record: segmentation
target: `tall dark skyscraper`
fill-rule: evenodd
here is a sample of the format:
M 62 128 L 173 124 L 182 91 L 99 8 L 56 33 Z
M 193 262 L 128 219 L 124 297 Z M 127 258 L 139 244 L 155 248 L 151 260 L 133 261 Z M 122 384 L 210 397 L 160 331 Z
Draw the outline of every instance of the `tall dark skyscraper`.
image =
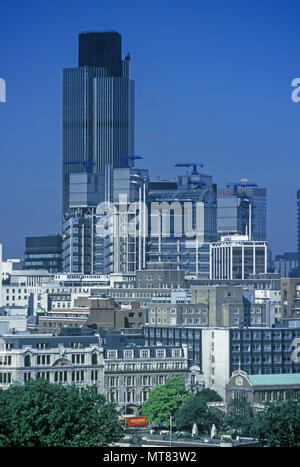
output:
M 109 76 L 117 76 L 122 77 L 123 73 L 123 68 L 121 54 L 121 35 L 118 33 L 113 31 L 109 32 L 95 32 L 83 33 L 79 34 L 79 67 L 96 67 L 107 68 Z
M 129 54 L 123 61 L 121 55 L 121 35 L 114 31 L 105 31 L 103 32 L 84 32 L 79 35 L 79 67 L 63 69 L 63 156 L 62 205 L 63 215 L 69 210 L 69 174 L 83 172 L 87 173 L 104 174 L 106 165 L 115 168 L 124 166 L 124 156 L 134 155 L 134 83 L 129 76 Z

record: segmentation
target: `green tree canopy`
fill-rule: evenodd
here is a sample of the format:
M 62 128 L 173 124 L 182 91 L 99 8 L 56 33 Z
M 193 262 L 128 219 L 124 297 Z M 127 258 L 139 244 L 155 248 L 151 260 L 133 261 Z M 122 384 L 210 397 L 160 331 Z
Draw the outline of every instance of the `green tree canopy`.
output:
M 270 403 L 267 403 L 265 409 L 256 415 L 256 421 L 251 431 L 252 436 L 259 440 L 261 446 L 276 447 L 300 447 L 300 401 L 289 399 L 290 400 Z
M 107 403 L 103 395 L 97 394 L 93 387 L 87 387 L 80 392 L 75 386 L 63 386 L 59 384 L 54 384 L 42 379 L 25 382 L 25 385 L 14 384 L 6 390 L 0 390 L 0 447 L 80 447 L 105 446 L 121 438 L 123 431 L 118 419 L 118 413 L 113 403 Z
M 222 398 L 216 391 L 209 388 L 204 388 L 198 393 L 197 394 L 197 398 L 198 396 L 200 400 L 201 399 L 206 402 L 220 402 L 223 400 Z
M 241 435 L 246 436 L 250 436 L 251 431 L 253 426 L 256 421 L 255 417 L 254 412 L 251 405 L 248 401 L 246 395 L 241 393 L 239 397 L 233 398 L 229 404 L 229 409 L 228 413 L 226 417 L 226 422 L 229 427 L 238 431 Z
M 194 423 L 196 423 L 200 433 L 206 433 L 210 431 L 213 424 L 215 424 L 217 429 L 223 427 L 224 414 L 220 411 L 216 409 L 212 409 L 207 406 L 207 402 L 220 401 L 223 399 L 214 391 L 209 389 L 205 389 L 186 399 L 177 411 L 175 415 L 176 425 L 177 429 L 184 429 L 191 430 Z
M 168 426 L 170 421 L 170 416 L 173 416 L 185 399 L 186 397 L 190 397 L 185 387 L 184 377 L 172 377 L 168 378 L 163 386 L 158 386 L 151 391 L 148 399 L 144 404 L 142 408 L 142 414 L 147 416 L 149 422 L 153 422 L 156 424 L 162 423 Z

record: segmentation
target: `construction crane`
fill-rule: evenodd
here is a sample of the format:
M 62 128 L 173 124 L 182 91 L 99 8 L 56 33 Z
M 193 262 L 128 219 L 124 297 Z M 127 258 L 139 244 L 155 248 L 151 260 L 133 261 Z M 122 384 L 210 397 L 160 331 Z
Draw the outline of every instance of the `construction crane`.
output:
M 179 163 L 175 164 L 175 167 L 193 167 L 193 169 L 191 175 L 196 175 L 198 174 L 197 167 L 203 167 L 203 163 L 192 162 L 188 162 L 186 163 Z
M 130 163 L 129 161 L 132 161 L 138 159 L 143 159 L 143 157 L 142 156 L 134 155 L 128 155 L 124 156 L 121 156 L 118 160 L 123 162 L 123 168 L 128 168 L 133 167 L 133 162 Z
M 85 161 L 67 161 L 69 162 L 64 162 L 64 165 L 69 165 L 82 164 L 85 169 L 85 172 L 89 172 L 90 167 L 95 165 L 95 162 Z
M 228 188 L 233 188 L 234 193 L 237 193 L 239 187 L 245 188 L 245 187 L 249 188 L 250 187 L 257 187 L 258 185 L 253 183 L 249 183 L 248 180 L 249 179 L 244 178 L 239 182 L 235 182 L 227 183 L 226 186 Z

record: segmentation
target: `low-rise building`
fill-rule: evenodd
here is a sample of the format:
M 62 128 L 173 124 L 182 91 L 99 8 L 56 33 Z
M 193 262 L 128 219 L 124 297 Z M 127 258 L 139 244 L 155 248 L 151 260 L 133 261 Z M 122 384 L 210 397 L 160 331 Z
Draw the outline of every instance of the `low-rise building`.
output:
M 171 347 L 161 346 L 157 347 L 140 346 L 136 347 L 130 347 L 106 348 L 104 351 L 104 368 L 105 390 L 108 400 L 116 402 L 123 410 L 125 414 L 137 414 L 140 408 L 143 404 L 148 399 L 150 391 L 156 387 L 165 384 L 167 378 L 178 376 L 184 376 L 187 385 L 190 389 L 196 391 L 202 389 L 202 378 L 199 370 L 193 368 L 190 373 L 188 358 L 188 354 L 187 347 Z
M 223 236 L 220 241 L 210 243 L 210 279 L 241 279 L 241 280 L 249 278 L 251 274 L 267 273 L 267 243 L 264 241 L 252 241 L 248 235 L 233 235 L 229 236 Z
M 8 334 L 0 336 L 0 389 L 7 389 L 11 384 L 16 383 L 24 384 L 28 380 L 42 378 L 54 383 L 60 383 L 64 385 L 75 384 L 79 389 L 89 386 L 93 386 L 110 401 L 115 401 L 126 414 L 138 412 L 140 408 L 147 399 L 151 390 L 157 386 L 165 383 L 167 378 L 175 376 L 184 376 L 187 388 L 195 392 L 202 389 L 203 383 L 200 368 L 194 365 L 190 369 L 187 346 L 167 346 L 144 346 L 143 335 L 130 333 L 126 335 L 115 332 L 111 335 L 106 331 L 100 334 L 74 333 L 68 330 L 63 335 L 57 336 L 42 334 Z
M 74 384 L 79 388 L 85 387 L 88 385 L 94 385 L 99 393 L 103 393 L 103 350 L 99 343 L 99 339 L 97 335 L 61 336 L 43 335 L 37 334 L 33 335 L 29 334 L 20 335 L 16 334 L 1 335 L 0 340 L 0 388 L 5 389 L 9 387 L 12 383 L 18 383 L 23 384 L 28 380 L 41 378 L 46 379 L 53 383 Z
M 261 375 L 249 375 L 242 370 L 238 370 L 233 372 L 226 386 L 226 401 L 227 409 L 230 409 L 230 404 L 234 399 L 239 400 L 246 400 L 253 408 L 258 410 L 263 408 L 265 402 L 275 402 L 281 400 L 285 401 L 289 395 L 296 399 L 300 397 L 300 374 L 283 374 Z
M 205 386 L 215 390 L 224 398 L 226 384 L 232 373 L 240 368 L 248 374 L 275 374 L 300 373 L 300 327 L 286 327 L 288 326 L 271 328 L 263 327 L 236 328 L 216 327 L 171 327 L 167 328 L 146 326 L 144 329 L 146 345 L 176 345 L 180 346 L 184 344 L 188 345 L 188 356 L 190 365 L 197 364 L 204 376 Z
M 281 281 L 281 322 L 284 323 L 289 319 L 294 318 L 300 318 L 300 278 L 282 278 Z

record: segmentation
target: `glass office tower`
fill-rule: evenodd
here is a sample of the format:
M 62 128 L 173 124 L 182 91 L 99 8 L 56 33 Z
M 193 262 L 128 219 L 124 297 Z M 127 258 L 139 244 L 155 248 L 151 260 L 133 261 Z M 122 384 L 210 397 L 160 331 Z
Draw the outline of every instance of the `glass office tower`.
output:
M 157 262 L 174 263 L 188 275 L 200 278 L 209 278 L 210 263 L 209 254 L 210 242 L 215 241 L 217 237 L 216 213 L 217 209 L 216 188 L 211 176 L 196 172 L 190 174 L 182 175 L 170 180 L 150 181 L 148 195 L 149 228 L 150 226 L 147 248 L 147 259 L 151 262 Z
M 63 157 L 62 204 L 63 216 L 69 209 L 69 173 L 91 173 L 104 175 L 106 166 L 117 167 L 124 167 L 124 156 L 134 155 L 134 83 L 129 76 L 129 54 L 123 61 L 121 57 L 121 37 L 119 33 L 114 31 L 106 31 L 102 32 L 84 32 L 79 35 L 79 66 L 75 68 L 68 68 L 63 70 Z
M 219 236 L 238 234 L 239 235 L 249 235 L 249 240 L 258 241 L 266 241 L 267 234 L 266 231 L 266 189 L 259 187 L 255 184 L 248 183 L 245 179 L 240 182 L 227 184 L 226 188 L 218 188 L 217 193 L 218 196 L 217 201 L 218 206 L 217 211 L 217 228 Z

